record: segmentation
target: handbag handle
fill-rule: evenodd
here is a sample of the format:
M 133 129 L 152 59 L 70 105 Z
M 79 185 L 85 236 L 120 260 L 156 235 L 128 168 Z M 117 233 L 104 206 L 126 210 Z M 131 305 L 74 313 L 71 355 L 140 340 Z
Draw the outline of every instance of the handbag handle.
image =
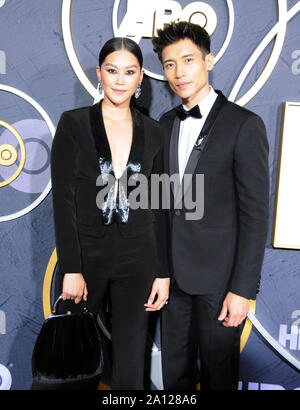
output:
M 62 301 L 62 295 L 60 295 L 55 302 L 53 306 L 52 313 L 55 314 L 56 314 L 56 309 L 58 304 L 61 299 Z
M 53 306 L 52 312 L 55 316 L 57 308 L 57 307 L 60 301 L 63 300 L 62 295 L 60 295 L 55 302 Z M 84 313 L 88 312 L 87 305 L 86 307 L 86 302 L 82 299 L 81 301 L 83 305 L 82 312 L 83 310 L 83 314 Z M 67 314 L 71 314 L 71 311 L 68 311 Z

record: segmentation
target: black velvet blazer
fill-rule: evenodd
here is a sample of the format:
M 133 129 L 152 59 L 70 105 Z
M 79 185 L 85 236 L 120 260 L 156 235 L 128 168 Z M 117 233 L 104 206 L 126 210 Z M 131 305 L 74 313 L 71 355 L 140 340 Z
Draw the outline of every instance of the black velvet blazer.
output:
M 102 101 L 92 106 L 66 111 L 61 115 L 54 138 L 51 151 L 51 173 L 55 232 L 58 261 L 58 269 L 60 274 L 81 272 L 81 258 L 80 235 L 86 235 L 97 238 L 104 236 L 107 228 L 106 224 L 110 222 L 96 204 L 96 197 L 102 187 L 96 185 L 97 179 L 102 172 L 101 162 L 111 161 L 111 154 L 102 116 Z M 163 165 L 162 142 L 159 123 L 139 112 L 136 108 L 131 108 L 133 121 L 133 139 L 128 161 L 127 168 L 131 165 L 150 180 L 151 174 L 161 174 Z M 158 253 L 157 268 L 157 277 L 169 277 L 166 253 L 166 245 L 165 210 L 151 210 L 149 205 L 148 209 L 129 209 L 129 213 L 126 223 L 118 223 L 120 234 L 124 237 L 137 237 L 154 228 L 156 233 Z

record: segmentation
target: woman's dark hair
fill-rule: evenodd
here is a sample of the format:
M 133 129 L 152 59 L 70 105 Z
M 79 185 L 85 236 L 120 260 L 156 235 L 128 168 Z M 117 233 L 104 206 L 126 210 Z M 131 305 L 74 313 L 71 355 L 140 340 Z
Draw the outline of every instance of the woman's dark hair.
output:
M 132 53 L 137 59 L 139 63 L 141 68 L 142 68 L 143 64 L 143 57 L 142 52 L 138 44 L 129 38 L 116 37 L 107 41 L 103 46 L 100 52 L 99 57 L 99 66 L 101 67 L 102 64 L 107 56 L 112 53 L 119 50 L 124 49 L 125 49 Z
M 202 52 L 204 56 L 210 53 L 210 37 L 206 30 L 199 25 L 188 22 L 183 21 L 181 22 L 174 22 L 165 25 L 163 29 L 156 30 L 158 37 L 154 37 L 152 40 L 153 48 L 154 52 L 157 53 L 160 60 L 162 63 L 162 52 L 165 47 L 172 44 L 176 42 L 187 38 L 193 41 L 198 47 Z

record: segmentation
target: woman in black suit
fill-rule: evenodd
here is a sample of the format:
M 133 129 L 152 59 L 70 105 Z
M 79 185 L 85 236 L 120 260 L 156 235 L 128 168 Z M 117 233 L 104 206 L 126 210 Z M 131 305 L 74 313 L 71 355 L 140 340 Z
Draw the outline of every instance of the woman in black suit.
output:
M 83 298 L 92 312 L 97 313 L 101 310 L 108 292 L 111 300 L 112 344 L 112 389 L 143 389 L 145 353 L 149 316 L 148 311 L 160 310 L 167 302 L 170 282 L 166 256 L 165 233 L 165 218 L 162 210 L 151 210 L 149 206 L 138 207 L 131 202 L 130 195 L 136 187 L 137 179 L 142 176 L 142 180 L 150 183 L 151 175 L 160 173 L 162 169 L 162 143 L 159 124 L 141 113 L 130 105 L 132 95 L 138 98 L 143 76 L 141 50 L 137 44 L 128 38 L 113 38 L 104 45 L 99 56 L 99 65 L 96 69 L 100 87 L 104 93 L 104 99 L 91 107 L 85 107 L 64 112 L 61 116 L 53 142 L 51 154 L 51 170 L 56 244 L 58 259 L 58 274 L 63 275 L 62 286 L 62 299 L 73 299 L 77 304 Z M 147 184 L 140 183 L 140 193 L 151 192 Z

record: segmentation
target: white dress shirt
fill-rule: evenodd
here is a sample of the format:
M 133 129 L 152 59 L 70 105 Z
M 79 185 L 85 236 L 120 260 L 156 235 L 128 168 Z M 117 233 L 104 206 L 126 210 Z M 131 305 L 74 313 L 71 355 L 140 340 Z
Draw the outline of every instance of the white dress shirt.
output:
M 202 115 L 201 119 L 192 117 L 190 116 L 180 123 L 180 127 L 178 145 L 178 156 L 180 180 L 182 180 L 183 175 L 190 155 L 204 124 L 209 113 L 218 95 L 213 89 L 214 88 L 210 87 L 210 91 L 208 95 L 198 104 Z M 183 106 L 184 109 L 188 110 L 184 105 Z

